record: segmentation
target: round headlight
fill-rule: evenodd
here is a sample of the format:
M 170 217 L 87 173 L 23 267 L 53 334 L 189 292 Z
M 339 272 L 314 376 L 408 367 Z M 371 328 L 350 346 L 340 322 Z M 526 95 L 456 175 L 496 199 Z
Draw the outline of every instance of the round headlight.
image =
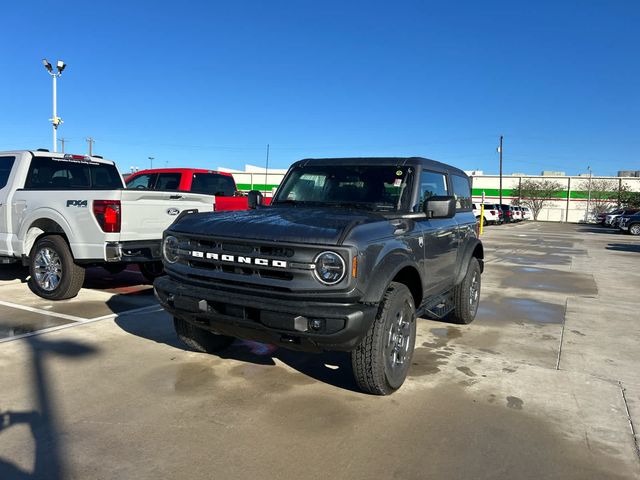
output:
M 178 253 L 179 243 L 177 238 L 173 236 L 166 236 L 163 242 L 163 255 L 165 260 L 169 263 L 176 263 L 178 260 Z
M 319 281 L 327 285 L 333 285 L 341 281 L 345 274 L 345 263 L 342 257 L 334 252 L 327 251 L 319 254 L 315 259 L 315 268 L 314 273 Z

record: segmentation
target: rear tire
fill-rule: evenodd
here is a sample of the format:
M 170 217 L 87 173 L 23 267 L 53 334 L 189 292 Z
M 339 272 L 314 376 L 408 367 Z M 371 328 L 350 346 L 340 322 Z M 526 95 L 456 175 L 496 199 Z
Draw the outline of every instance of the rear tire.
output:
M 150 283 L 153 283 L 155 279 L 165 274 L 164 271 L 162 262 L 142 262 L 137 264 L 141 273 Z
M 447 318 L 448 321 L 459 324 L 469 324 L 474 320 L 477 312 L 480 297 L 481 281 L 481 272 L 478 260 L 473 256 L 467 268 L 467 273 L 460 284 L 454 287 L 453 295 L 454 309 Z
M 29 286 L 34 293 L 43 298 L 51 300 L 59 300 L 68 299 L 76 296 L 83 284 L 85 276 L 85 269 L 75 264 L 71 251 L 65 240 L 60 235 L 48 235 L 37 240 L 29 255 L 29 267 L 30 273 Z
M 224 349 L 231 345 L 235 341 L 233 337 L 218 335 L 206 330 L 197 327 L 181 319 L 174 317 L 174 325 L 178 338 L 186 345 L 193 350 L 204 353 L 214 353 Z
M 628 229 L 629 234 L 636 236 L 639 236 L 640 234 L 640 223 L 635 223 L 631 225 L 630 225 Z
M 389 395 L 399 388 L 404 382 L 411 364 L 416 338 L 416 317 L 414 299 L 408 288 L 403 284 L 392 282 L 386 292 L 380 305 L 376 317 L 369 330 L 360 344 L 351 354 L 354 377 L 359 388 L 366 392 L 377 395 Z

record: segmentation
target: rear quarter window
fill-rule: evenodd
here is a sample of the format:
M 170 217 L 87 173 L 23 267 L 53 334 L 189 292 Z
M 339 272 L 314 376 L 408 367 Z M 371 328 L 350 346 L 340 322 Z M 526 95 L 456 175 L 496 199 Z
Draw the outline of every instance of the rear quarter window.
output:
M 219 196 L 234 196 L 236 190 L 236 186 L 233 177 L 216 173 L 194 173 L 192 179 L 191 192 Z
M 4 188 L 7 184 L 13 165 L 15 161 L 15 157 L 11 156 L 7 156 L 5 157 L 0 157 L 0 188 Z
M 453 193 L 456 200 L 456 209 L 459 211 L 468 211 L 472 209 L 471 187 L 470 186 L 469 178 L 454 174 L 451 176 L 453 187 Z

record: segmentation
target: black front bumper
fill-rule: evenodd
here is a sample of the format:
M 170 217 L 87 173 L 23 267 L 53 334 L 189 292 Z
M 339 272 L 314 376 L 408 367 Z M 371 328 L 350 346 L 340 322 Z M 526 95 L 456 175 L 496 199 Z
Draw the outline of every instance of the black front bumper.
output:
M 282 300 L 262 296 L 231 293 L 210 288 L 204 288 L 176 282 L 168 276 L 162 276 L 154 282 L 156 296 L 163 307 L 170 313 L 198 327 L 220 334 L 278 345 L 289 349 L 309 351 L 351 351 L 359 344 L 375 318 L 378 309 L 377 305 L 328 303 L 303 300 Z

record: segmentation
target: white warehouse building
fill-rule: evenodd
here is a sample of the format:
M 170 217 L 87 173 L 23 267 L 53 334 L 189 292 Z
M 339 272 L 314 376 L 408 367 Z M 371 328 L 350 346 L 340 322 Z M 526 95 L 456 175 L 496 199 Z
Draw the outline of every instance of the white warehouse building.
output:
M 592 201 L 589 205 L 589 175 L 576 176 L 550 175 L 545 171 L 545 175 L 535 176 L 522 174 L 502 175 L 502 193 L 503 203 L 510 204 L 519 199 L 520 184 L 525 180 L 547 180 L 556 182 L 562 186 L 563 190 L 558 193 L 555 201 L 549 201 L 539 214 L 538 221 L 575 222 L 584 222 L 588 204 L 590 212 L 594 209 L 593 190 L 591 195 Z M 472 177 L 473 200 L 479 204 L 482 200 L 483 191 L 485 196 L 485 203 L 499 203 L 500 191 L 500 177 L 496 175 L 484 175 L 480 172 L 467 172 Z M 596 180 L 605 180 L 613 182 L 618 187 L 625 186 L 631 191 L 640 192 L 640 177 L 613 177 L 591 176 L 592 186 Z M 615 195 L 611 195 L 611 207 L 616 205 Z
M 545 172 L 538 176 L 522 174 L 503 175 L 502 192 L 503 203 L 510 204 L 519 198 L 520 185 L 525 179 L 536 180 L 550 180 L 558 183 L 563 187 L 563 191 L 559 192 L 556 200 L 550 201 L 540 213 L 538 221 L 577 222 L 584 221 L 589 197 L 588 185 L 590 176 L 567 176 L 560 172 Z M 218 170 L 227 172 L 233 175 L 239 190 L 247 192 L 251 190 L 261 190 L 266 196 L 271 196 L 272 192 L 281 182 L 287 170 L 283 169 L 270 169 L 266 171 L 264 167 L 245 165 L 245 170 L 235 170 L 219 166 Z M 467 174 L 472 178 L 473 203 L 481 203 L 483 192 L 485 196 L 485 203 L 499 203 L 500 179 L 499 175 L 485 175 L 480 171 L 468 171 Z M 609 180 L 619 186 L 624 185 L 631 191 L 640 192 L 640 177 L 613 177 L 591 176 L 592 183 L 598 180 Z M 615 198 L 612 198 L 611 205 L 616 205 Z M 591 212 L 594 206 L 592 201 L 589 207 Z

